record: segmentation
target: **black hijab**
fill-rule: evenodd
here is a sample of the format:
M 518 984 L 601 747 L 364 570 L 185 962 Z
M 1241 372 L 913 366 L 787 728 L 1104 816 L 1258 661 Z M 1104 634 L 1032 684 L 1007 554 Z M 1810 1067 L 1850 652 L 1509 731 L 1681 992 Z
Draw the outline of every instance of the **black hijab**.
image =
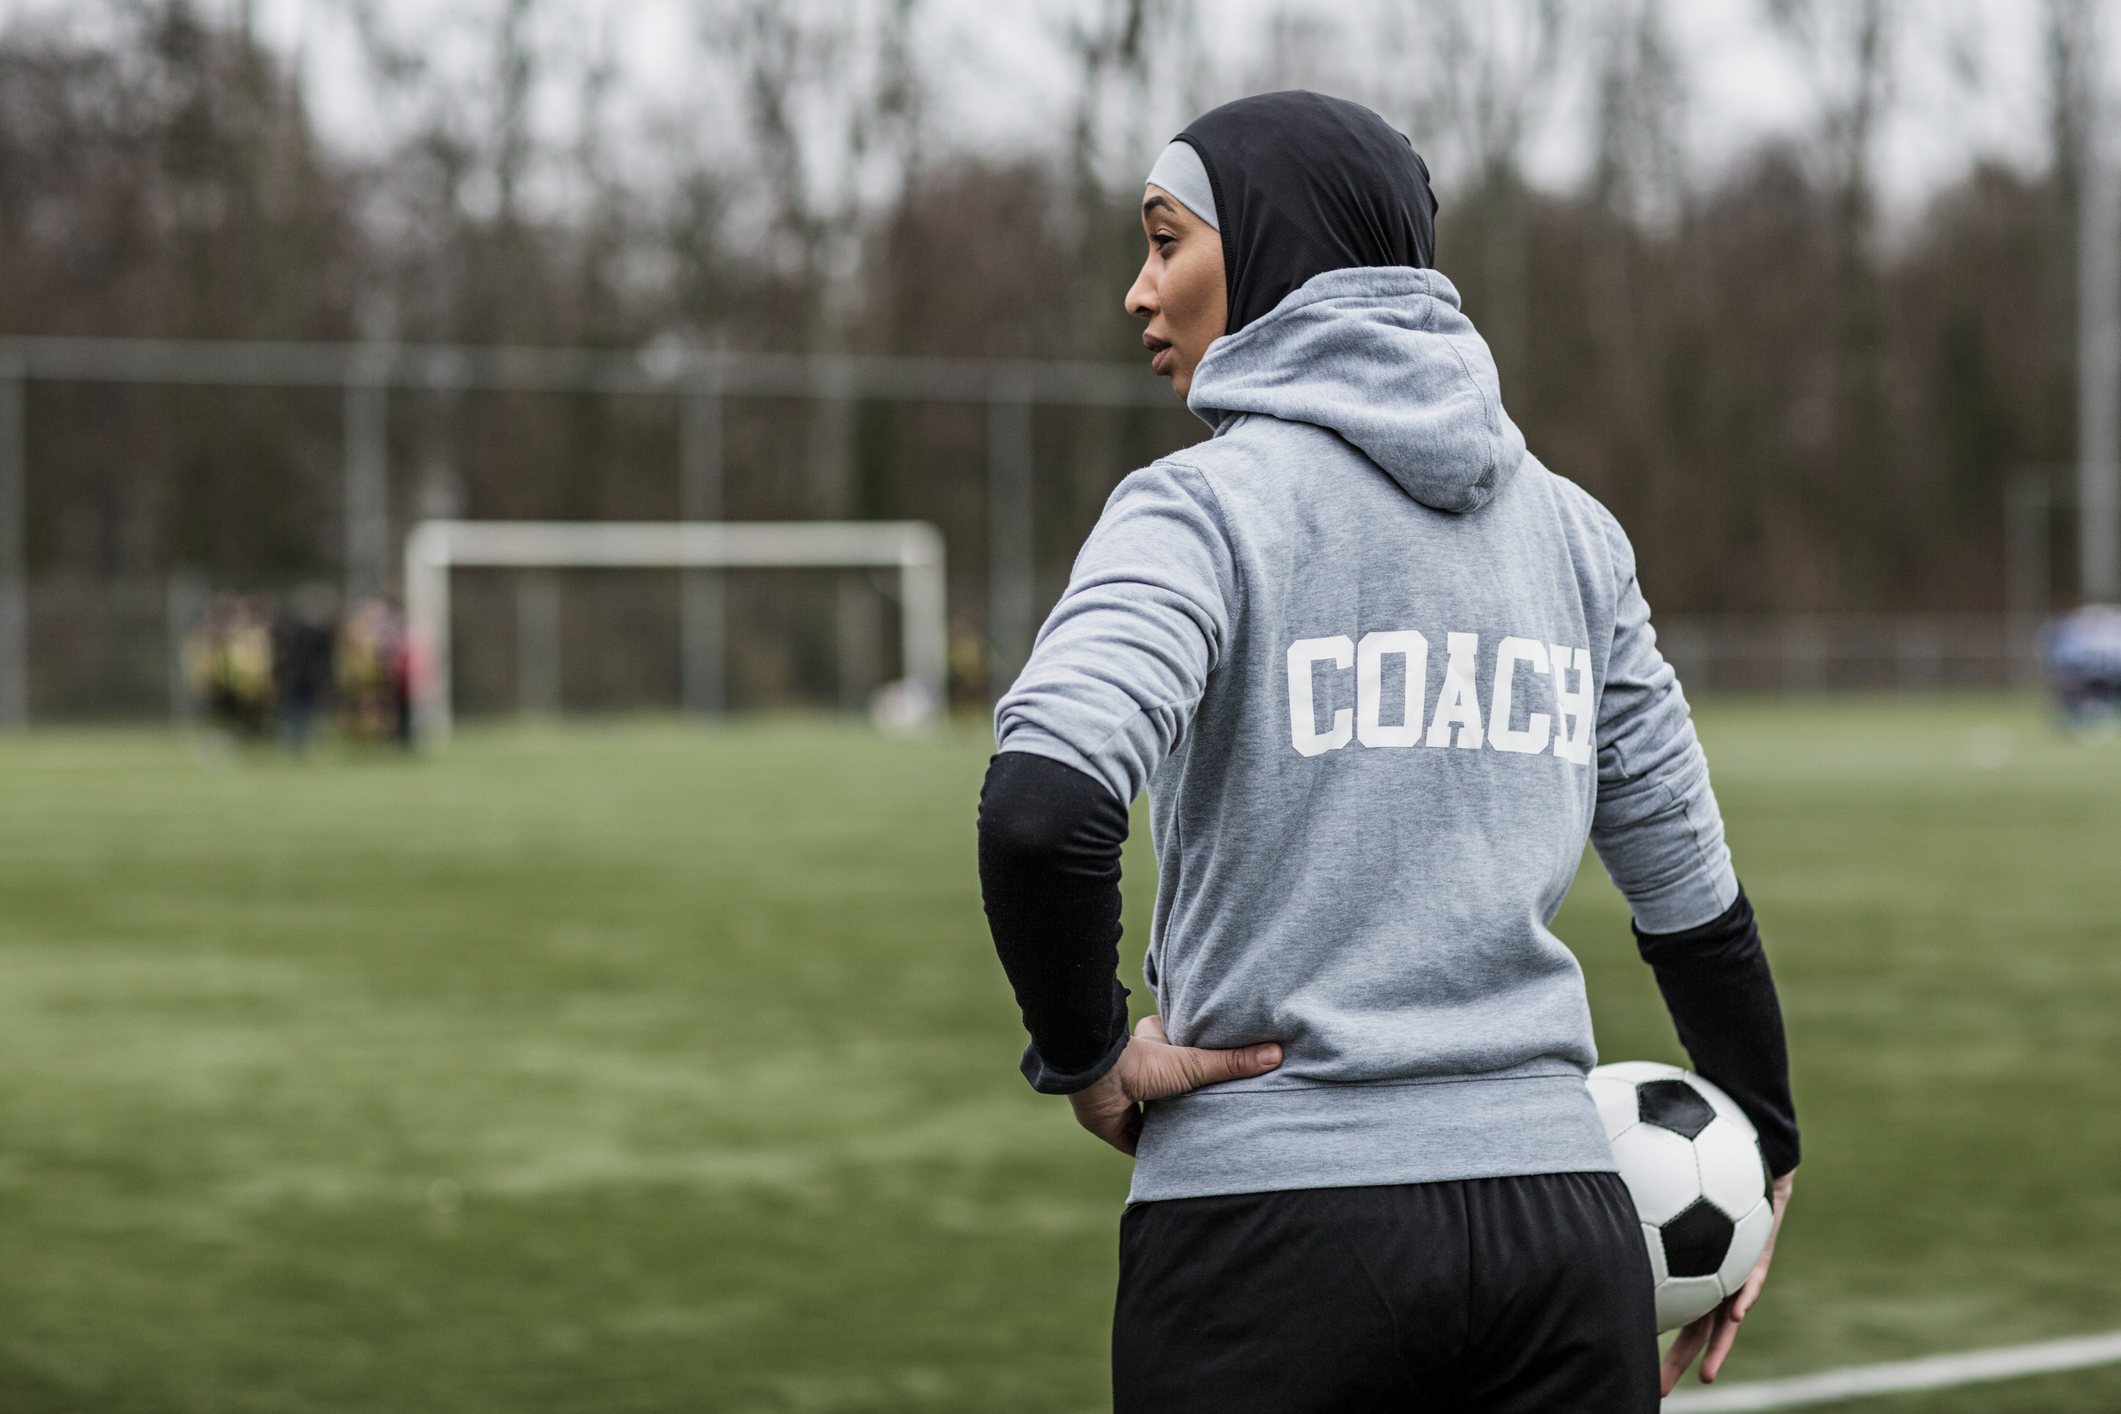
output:
M 1266 313 L 1316 274 L 1344 268 L 1383 266 L 1426 268 L 1433 266 L 1435 202 L 1425 164 L 1406 139 L 1369 108 L 1344 100 L 1299 90 L 1246 97 L 1218 107 L 1193 122 L 1175 139 L 1191 146 L 1201 158 L 1215 198 L 1225 261 L 1228 304 L 1227 332 L 1235 333 Z

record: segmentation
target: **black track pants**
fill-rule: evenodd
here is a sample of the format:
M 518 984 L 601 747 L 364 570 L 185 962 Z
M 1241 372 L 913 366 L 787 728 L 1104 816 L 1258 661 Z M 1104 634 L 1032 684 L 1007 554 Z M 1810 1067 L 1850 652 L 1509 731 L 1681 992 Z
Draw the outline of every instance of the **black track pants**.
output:
M 1412 1185 L 1306 1190 L 1136 1204 L 1123 1218 L 1113 1353 L 1115 1414 L 1369 1414 L 1655 1414 L 1659 1404 L 1652 1275 L 1632 1201 L 1617 1174 L 1569 1173 Z

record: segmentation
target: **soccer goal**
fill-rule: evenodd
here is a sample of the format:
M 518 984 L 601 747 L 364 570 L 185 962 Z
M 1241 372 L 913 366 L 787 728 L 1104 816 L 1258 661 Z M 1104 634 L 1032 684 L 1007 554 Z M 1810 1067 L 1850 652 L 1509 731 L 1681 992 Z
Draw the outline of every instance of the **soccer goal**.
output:
M 901 709 L 915 717 L 933 716 L 944 704 L 947 644 L 944 540 L 938 528 L 924 522 L 531 522 L 431 520 L 417 524 L 407 538 L 404 561 L 406 613 L 423 668 L 413 678 L 413 730 L 423 745 L 446 742 L 452 727 L 450 574 L 457 567 L 707 569 L 760 568 L 884 568 L 898 571 L 904 678 L 894 686 Z

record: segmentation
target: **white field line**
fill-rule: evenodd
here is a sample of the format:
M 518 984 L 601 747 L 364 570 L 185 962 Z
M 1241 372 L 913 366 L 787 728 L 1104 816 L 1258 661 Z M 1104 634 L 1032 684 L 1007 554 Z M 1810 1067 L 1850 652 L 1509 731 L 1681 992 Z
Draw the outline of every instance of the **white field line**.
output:
M 1822 1372 L 1813 1375 L 1677 1393 L 1663 1401 L 1662 1414 L 1733 1414 L 1737 1411 L 1776 1410 L 1882 1394 L 1945 1387 L 2121 1363 L 2121 1333 L 2110 1334 Z

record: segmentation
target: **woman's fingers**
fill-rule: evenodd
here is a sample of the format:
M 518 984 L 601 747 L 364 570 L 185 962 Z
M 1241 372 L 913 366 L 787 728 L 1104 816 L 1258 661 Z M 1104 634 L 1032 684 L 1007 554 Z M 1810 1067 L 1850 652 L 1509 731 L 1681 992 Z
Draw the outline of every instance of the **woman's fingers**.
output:
M 1143 1123 L 1140 1101 L 1174 1097 L 1205 1085 L 1268 1073 L 1282 1062 L 1282 1047 L 1273 1043 L 1226 1050 L 1169 1046 L 1160 1018 L 1152 1015 L 1136 1025 L 1134 1042 L 1123 1049 L 1113 1069 L 1092 1085 L 1069 1097 L 1076 1119 L 1085 1129 L 1130 1156 L 1136 1152 Z
M 1131 1156 L 1136 1150 L 1141 1123 L 1139 1106 L 1127 1094 L 1116 1068 L 1089 1087 L 1068 1097 L 1074 1114 L 1080 1124 L 1094 1135 Z
M 1273 1042 L 1260 1045 L 1226 1050 L 1147 1044 L 1129 1046 L 1122 1054 L 1121 1066 L 1130 1072 L 1122 1079 L 1130 1096 L 1141 1101 L 1170 1098 L 1208 1085 L 1265 1074 L 1278 1067 L 1282 1059 L 1281 1047 Z M 1133 1055 L 1136 1063 L 1128 1068 L 1128 1057 Z
M 1763 1292 L 1773 1254 L 1773 1233 L 1771 1229 L 1769 1243 L 1745 1281 L 1727 1304 L 1733 1323 L 1742 1321 Z
M 1792 1176 L 1787 1174 L 1773 1182 L 1771 1189 L 1774 1217 L 1766 1243 L 1754 1267 L 1741 1287 L 1719 1310 L 1720 1319 L 1702 1362 L 1702 1378 L 1705 1383 L 1715 1380 L 1737 1337 L 1739 1326 L 1762 1294 L 1774 1254 L 1776 1240 L 1792 1190 Z
M 1169 1045 L 1160 1015 L 1144 1016 L 1135 1028 L 1134 1041 L 1123 1050 L 1113 1072 L 1128 1098 L 1135 1102 L 1170 1098 L 1207 1085 L 1265 1074 L 1282 1064 L 1282 1049 L 1277 1043 L 1268 1043 L 1224 1050 Z
M 1716 1380 L 1737 1338 L 1740 1325 L 1761 1294 L 1773 1259 L 1775 1243 L 1793 1187 L 1793 1176 L 1787 1173 L 1770 1185 L 1775 1215 L 1763 1251 L 1740 1289 L 1712 1312 L 1684 1328 L 1667 1353 L 1662 1368 L 1663 1392 L 1668 1395 L 1698 1354 L 1701 1358 L 1701 1380 L 1706 1383 Z
M 1661 1368 L 1661 1386 L 1663 1395 L 1669 1395 L 1680 1379 L 1707 1342 L 1715 1313 L 1711 1313 L 1684 1327 L 1666 1354 Z
M 1715 1323 L 1701 1362 L 1701 1378 L 1704 1383 L 1713 1382 L 1719 1375 L 1723 1364 L 1735 1342 L 1741 1317 L 1735 1312 L 1735 1297 L 1712 1313 Z

